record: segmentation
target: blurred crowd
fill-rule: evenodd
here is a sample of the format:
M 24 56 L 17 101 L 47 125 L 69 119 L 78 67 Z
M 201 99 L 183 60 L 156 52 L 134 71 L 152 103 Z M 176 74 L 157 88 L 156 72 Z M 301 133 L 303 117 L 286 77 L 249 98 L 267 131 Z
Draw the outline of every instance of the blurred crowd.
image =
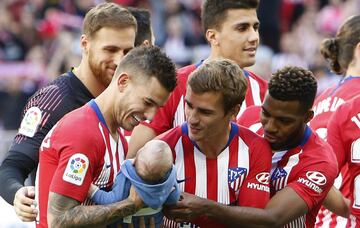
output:
M 0 129 L 10 130 L 17 129 L 20 123 L 21 113 L 26 101 L 38 88 L 79 63 L 82 51 L 78 45 L 81 33 L 82 18 L 89 8 L 103 1 L 101 0 L 1 0 L 0 5 Z M 254 72 L 266 79 L 271 78 L 271 73 L 286 65 L 298 65 L 312 70 L 319 81 L 319 92 L 330 85 L 338 82 L 340 77 L 331 73 L 327 64 L 319 52 L 319 45 L 324 37 L 333 36 L 338 28 L 345 18 L 360 11 L 360 0 L 261 0 L 258 14 L 261 25 L 260 30 L 261 44 L 258 50 L 256 64 L 251 68 Z M 209 48 L 203 36 L 200 19 L 200 15 L 202 0 L 114 0 L 113 2 L 126 6 L 134 6 L 149 9 L 156 40 L 155 44 L 161 47 L 174 61 L 179 67 L 206 58 L 209 53 Z

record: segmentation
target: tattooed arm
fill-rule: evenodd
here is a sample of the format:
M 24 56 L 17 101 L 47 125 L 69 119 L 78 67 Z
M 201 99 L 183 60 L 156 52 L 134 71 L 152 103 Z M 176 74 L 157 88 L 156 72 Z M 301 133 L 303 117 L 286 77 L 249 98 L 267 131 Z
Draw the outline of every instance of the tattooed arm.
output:
M 51 227 L 88 227 L 97 227 L 111 223 L 122 218 L 133 214 L 142 207 L 142 201 L 137 195 L 132 187 L 129 198 L 122 201 L 107 205 L 94 205 L 88 206 L 80 205 L 80 202 L 71 198 L 52 192 L 49 193 L 48 209 L 47 216 L 48 226 Z

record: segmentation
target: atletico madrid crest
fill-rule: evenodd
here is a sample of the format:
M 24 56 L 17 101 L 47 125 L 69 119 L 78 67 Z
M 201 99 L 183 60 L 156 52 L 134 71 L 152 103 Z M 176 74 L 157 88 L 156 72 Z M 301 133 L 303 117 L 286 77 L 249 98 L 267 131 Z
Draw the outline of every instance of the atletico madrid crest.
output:
M 237 168 L 229 168 L 228 171 L 228 183 L 231 189 L 233 189 L 235 192 L 239 190 L 239 188 L 244 180 L 247 174 L 247 169 L 245 168 L 239 167 L 235 167 Z

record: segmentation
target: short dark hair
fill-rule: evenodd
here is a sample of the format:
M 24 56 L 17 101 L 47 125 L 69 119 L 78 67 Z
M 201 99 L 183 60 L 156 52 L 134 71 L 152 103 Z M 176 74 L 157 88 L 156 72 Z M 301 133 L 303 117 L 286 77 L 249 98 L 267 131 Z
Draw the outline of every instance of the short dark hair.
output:
M 278 100 L 285 101 L 299 101 L 303 112 L 304 113 L 311 109 L 316 95 L 317 87 L 317 82 L 312 72 L 308 70 L 304 69 L 300 67 L 291 66 L 289 67 L 285 67 L 275 72 L 269 82 L 268 89 L 269 94 L 274 98 Z
M 335 38 L 330 38 L 324 39 L 321 45 L 320 49 L 321 53 L 324 57 L 326 59 L 330 62 L 330 66 L 332 71 L 337 74 L 344 74 L 354 57 L 354 50 L 356 46 L 360 41 L 360 15 L 356 15 L 349 18 L 344 23 L 339 30 Z
M 126 28 L 133 27 L 136 31 L 137 27 L 136 20 L 128 10 L 115 3 L 110 3 L 106 2 L 98 5 L 89 10 L 86 14 L 83 23 L 83 33 L 88 36 L 91 37 L 99 30 L 104 27 L 122 28 Z
M 204 33 L 210 28 L 214 28 L 220 30 L 223 23 L 226 19 L 227 15 L 227 11 L 231 9 L 257 9 L 259 4 L 259 0 L 205 0 L 203 4 L 202 9 L 201 17 Z
M 166 54 L 162 52 L 160 48 L 155 46 L 143 47 L 145 46 L 136 47 L 126 54 L 123 60 L 119 64 L 114 75 L 114 76 L 118 76 L 121 72 L 126 71 L 131 72 L 132 77 L 140 78 L 142 77 L 148 79 L 151 77 L 155 77 L 159 81 L 162 86 L 170 92 L 172 92 L 176 85 L 176 71 L 174 63 L 171 60 Z
M 151 24 L 150 17 L 150 12 L 146 9 L 131 7 L 126 8 L 130 11 L 130 12 L 135 18 L 137 22 L 137 32 L 136 34 L 134 46 L 138 46 L 142 44 L 145 40 L 148 40 L 151 44 L 152 42 Z
M 234 61 L 225 59 L 219 59 L 210 61 L 204 63 L 193 72 L 191 74 L 187 82 L 188 85 L 194 93 L 216 92 L 220 92 L 222 96 L 225 114 L 229 112 L 234 107 L 239 104 L 241 105 L 245 97 L 246 92 L 247 88 L 247 82 L 243 72 L 241 69 Z

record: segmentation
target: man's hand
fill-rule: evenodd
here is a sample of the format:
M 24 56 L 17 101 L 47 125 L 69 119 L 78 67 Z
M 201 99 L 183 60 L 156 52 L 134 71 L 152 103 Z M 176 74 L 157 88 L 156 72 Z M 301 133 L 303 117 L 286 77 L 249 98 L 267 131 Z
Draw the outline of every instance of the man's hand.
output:
M 134 187 L 132 186 L 131 186 L 129 195 L 128 199 L 129 199 L 135 204 L 136 210 L 138 210 L 145 206 L 145 205 L 142 200 L 137 193 Z
M 202 198 L 195 195 L 184 192 L 182 192 L 179 200 L 175 205 L 169 206 L 164 206 L 164 207 L 163 211 L 166 217 L 177 222 L 189 222 L 199 216 L 205 214 L 203 211 L 207 209 L 204 206 L 207 199 Z
M 37 211 L 34 207 L 36 206 L 36 203 L 34 199 L 35 195 L 35 187 L 33 186 L 24 186 L 17 191 L 14 198 L 14 203 L 13 201 L 15 211 L 18 217 L 24 222 L 28 222 L 35 221 L 37 215 Z

